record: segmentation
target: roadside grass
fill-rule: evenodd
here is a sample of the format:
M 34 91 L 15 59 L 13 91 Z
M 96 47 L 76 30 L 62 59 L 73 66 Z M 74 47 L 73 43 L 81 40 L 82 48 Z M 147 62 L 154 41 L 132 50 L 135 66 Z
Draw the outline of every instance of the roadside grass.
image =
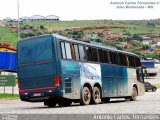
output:
M 19 98 L 19 95 L 17 94 L 13 94 L 13 95 L 9 93 L 5 93 L 5 94 L 0 93 L 0 99 L 7 98 Z
M 160 88 L 160 83 L 156 83 L 158 84 L 155 84 L 157 88 Z

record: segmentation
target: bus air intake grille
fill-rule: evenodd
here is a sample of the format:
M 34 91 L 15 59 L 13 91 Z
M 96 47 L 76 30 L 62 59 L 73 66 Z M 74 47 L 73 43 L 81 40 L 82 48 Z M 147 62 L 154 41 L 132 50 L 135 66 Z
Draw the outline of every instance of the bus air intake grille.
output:
M 72 93 L 72 87 L 71 78 L 65 78 L 65 93 Z

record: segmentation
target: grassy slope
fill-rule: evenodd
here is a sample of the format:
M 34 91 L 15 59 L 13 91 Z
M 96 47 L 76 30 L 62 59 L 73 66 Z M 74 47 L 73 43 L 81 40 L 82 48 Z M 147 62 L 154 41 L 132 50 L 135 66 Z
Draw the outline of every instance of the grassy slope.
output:
M 38 21 L 32 22 L 28 22 L 24 23 L 24 24 L 32 26 L 34 25 L 35 27 L 39 28 L 40 25 L 42 25 L 49 29 L 55 29 L 59 30 L 70 29 L 73 27 L 83 27 L 100 26 L 106 26 L 110 25 L 117 26 L 125 26 L 129 28 L 119 29 L 111 29 L 111 32 L 114 33 L 123 33 L 128 32 L 132 34 L 138 33 L 136 34 L 143 33 L 160 33 L 160 28 L 155 28 L 147 27 L 147 25 L 148 21 L 142 21 L 144 20 L 138 21 L 121 21 L 103 20 L 76 20 L 74 21 L 55 21 L 37 22 Z M 11 41 L 11 42 L 15 47 L 16 45 L 17 37 L 17 33 L 11 31 L 7 28 L 0 26 L 0 36 L 3 35 L 3 39 Z M 93 30 L 93 32 L 99 31 L 103 31 L 101 30 Z M 11 22 L 6 24 L 17 24 Z
M 1 26 L 0 27 L 0 41 L 3 42 L 1 41 L 6 42 L 11 44 L 15 47 L 16 46 L 17 38 L 17 33 L 15 32 L 13 32 L 9 29 L 5 27 Z
M 147 27 L 147 21 L 115 21 L 107 20 L 109 21 L 103 20 L 91 20 L 93 21 L 85 20 L 79 20 L 75 21 L 55 21 L 39 22 L 32 22 L 26 23 L 24 24 L 33 25 L 39 27 L 41 25 L 42 25 L 49 29 L 61 29 L 59 30 L 67 29 L 71 29 L 73 27 L 82 27 L 99 26 L 105 26 L 109 25 L 118 26 L 125 26 L 129 28 L 123 29 L 112 29 L 111 32 L 115 33 L 119 33 L 119 32 L 123 33 L 124 31 L 124 30 L 129 32 L 133 34 L 136 33 L 160 33 L 160 29 L 159 28 L 155 28 Z

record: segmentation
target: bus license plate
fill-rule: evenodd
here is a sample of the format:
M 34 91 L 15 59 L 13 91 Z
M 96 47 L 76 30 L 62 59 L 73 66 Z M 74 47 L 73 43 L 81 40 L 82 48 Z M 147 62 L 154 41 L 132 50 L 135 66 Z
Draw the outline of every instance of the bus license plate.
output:
M 41 96 L 41 93 L 34 93 L 34 97 L 38 97 Z

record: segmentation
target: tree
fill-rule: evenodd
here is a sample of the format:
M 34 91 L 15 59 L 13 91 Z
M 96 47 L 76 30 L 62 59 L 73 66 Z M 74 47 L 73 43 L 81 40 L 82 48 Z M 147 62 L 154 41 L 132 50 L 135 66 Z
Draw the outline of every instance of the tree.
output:
M 40 29 L 42 29 L 42 30 L 46 28 L 42 25 L 40 25 Z
M 140 41 L 142 41 L 142 37 L 137 34 L 134 34 L 133 37 L 133 39 Z

